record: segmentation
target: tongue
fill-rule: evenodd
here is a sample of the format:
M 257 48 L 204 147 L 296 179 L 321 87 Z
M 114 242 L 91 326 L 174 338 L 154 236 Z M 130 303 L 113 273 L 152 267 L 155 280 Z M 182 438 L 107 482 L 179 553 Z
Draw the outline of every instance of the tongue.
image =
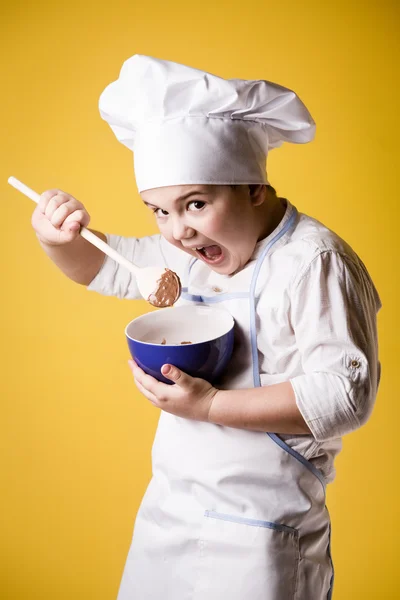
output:
M 212 245 L 204 248 L 204 252 L 207 257 L 209 258 L 213 258 L 220 255 L 222 252 L 221 248 L 217 245 Z

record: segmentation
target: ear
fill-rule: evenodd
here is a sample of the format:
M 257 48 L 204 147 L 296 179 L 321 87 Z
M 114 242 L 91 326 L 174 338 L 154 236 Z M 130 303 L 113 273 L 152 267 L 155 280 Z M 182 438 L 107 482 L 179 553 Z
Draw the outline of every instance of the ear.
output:
M 265 202 L 267 195 L 267 190 L 265 185 L 252 184 L 248 186 L 249 188 L 250 198 L 253 206 L 257 206 L 261 205 Z

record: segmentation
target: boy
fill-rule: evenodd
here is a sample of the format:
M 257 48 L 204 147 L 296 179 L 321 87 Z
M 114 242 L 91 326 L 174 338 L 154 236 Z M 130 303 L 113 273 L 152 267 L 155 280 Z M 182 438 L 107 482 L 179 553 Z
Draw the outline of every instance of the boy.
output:
M 362 262 L 346 243 L 316 220 L 299 213 L 289 201 L 278 197 L 266 178 L 265 162 L 268 151 L 284 141 L 303 143 L 313 139 L 315 124 L 305 106 L 293 92 L 266 81 L 226 80 L 185 66 L 136 55 L 124 64 L 119 79 L 106 88 L 100 99 L 100 111 L 120 140 L 134 151 L 136 180 L 142 199 L 155 214 L 161 235 L 139 239 L 97 234 L 137 265 L 162 264 L 178 273 L 184 286 L 180 302 L 217 303 L 235 318 L 235 346 L 231 363 L 216 387 L 184 373 L 172 365 L 163 365 L 162 373 L 176 384 L 170 387 L 155 380 L 130 361 L 136 384 L 147 399 L 162 410 L 153 449 L 153 476 L 136 519 L 134 536 L 117 599 L 230 600 L 322 600 L 332 596 L 333 572 L 329 548 L 330 524 L 325 502 L 325 484 L 334 478 L 334 458 L 341 448 L 341 436 L 361 426 L 371 414 L 379 380 L 376 327 L 379 298 Z M 71 279 L 101 293 L 136 299 L 139 294 L 132 276 L 78 236 L 80 226 L 87 226 L 90 218 L 80 202 L 56 189 L 47 191 L 35 211 L 32 222 L 44 250 Z

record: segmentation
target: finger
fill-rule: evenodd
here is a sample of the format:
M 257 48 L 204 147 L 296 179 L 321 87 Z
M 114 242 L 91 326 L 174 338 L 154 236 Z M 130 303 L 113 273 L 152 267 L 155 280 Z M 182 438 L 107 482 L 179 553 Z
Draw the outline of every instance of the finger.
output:
M 75 222 L 69 223 L 66 227 L 65 223 L 60 227 L 62 228 L 55 230 L 59 232 L 60 240 L 62 243 L 66 243 L 71 242 L 77 238 L 79 234 L 81 228 L 79 223 Z
M 68 225 L 68 227 L 71 222 L 77 222 L 81 225 L 79 226 L 87 227 L 90 221 L 90 216 L 85 209 L 78 209 L 71 212 L 66 218 L 64 222 L 64 224 Z
M 134 381 L 139 391 L 155 406 L 159 408 L 159 403 L 156 397 L 156 396 L 147 390 L 139 383 L 135 377 Z
M 162 401 L 165 393 L 165 388 L 169 388 L 170 386 L 164 383 L 159 382 L 159 381 L 150 375 L 146 374 L 134 361 L 131 361 L 131 369 L 135 379 L 137 381 L 148 391 L 156 397 L 157 397 L 159 401 Z
M 191 376 L 174 366 L 169 364 L 164 364 L 161 369 L 161 374 L 172 381 L 180 387 L 188 387 L 192 385 L 193 379 Z
M 130 359 L 128 362 L 130 368 L 134 376 L 134 381 L 140 392 L 148 398 L 153 404 L 157 405 L 157 398 L 152 393 L 145 389 L 143 385 L 140 382 L 135 375 L 135 373 L 138 374 L 143 373 L 143 372 L 134 360 Z
M 61 190 L 57 189 L 49 189 L 41 194 L 40 197 L 38 204 L 40 211 L 44 214 L 48 204 L 52 197 L 56 196 L 57 194 L 61 192 Z
M 50 198 L 45 209 L 44 213 L 50 221 L 55 211 L 63 204 L 67 203 L 71 199 L 68 195 L 62 192 L 60 192 Z
M 57 207 L 49 219 L 54 228 L 60 228 L 66 219 L 69 214 L 71 209 L 68 202 L 66 202 Z

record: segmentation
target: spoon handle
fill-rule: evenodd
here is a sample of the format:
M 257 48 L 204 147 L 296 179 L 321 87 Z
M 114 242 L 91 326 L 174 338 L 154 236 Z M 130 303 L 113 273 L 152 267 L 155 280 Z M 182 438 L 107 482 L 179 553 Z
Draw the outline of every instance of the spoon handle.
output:
M 139 268 L 125 258 L 106 243 L 90 231 L 84 227 L 81 227 L 80 232 L 81 236 L 90 243 L 95 246 L 118 263 L 124 266 L 137 276 Z M 40 199 L 40 195 L 14 177 L 9 177 L 8 183 L 35 202 L 38 203 Z

